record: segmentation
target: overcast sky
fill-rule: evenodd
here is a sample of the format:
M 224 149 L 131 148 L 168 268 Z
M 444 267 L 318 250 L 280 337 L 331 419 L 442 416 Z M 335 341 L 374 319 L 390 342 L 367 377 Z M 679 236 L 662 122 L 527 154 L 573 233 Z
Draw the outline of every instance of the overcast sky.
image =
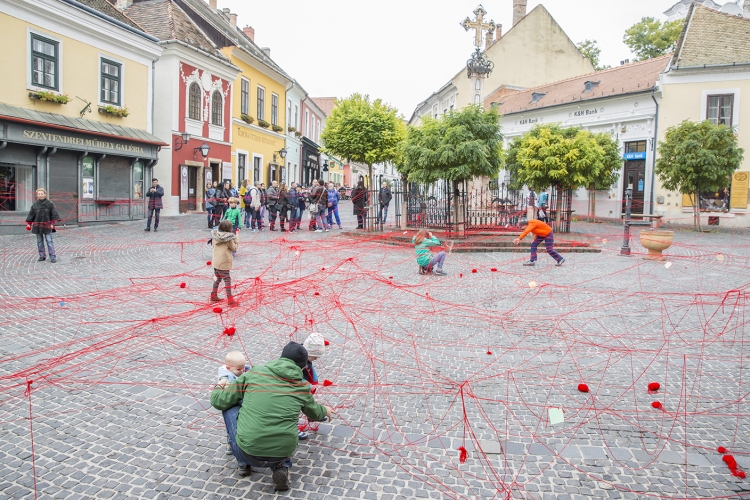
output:
M 478 0 L 278 0 L 271 2 L 256 0 L 219 0 L 218 8 L 228 8 L 239 14 L 238 26 L 254 26 L 257 45 L 271 48 L 271 57 L 313 97 L 344 97 L 357 92 L 380 98 L 396 107 L 408 119 L 418 104 L 446 83 L 463 68 L 473 49 L 473 31 L 467 32 L 458 24 L 469 15 L 474 20 L 473 12 L 479 4 Z M 575 44 L 589 38 L 599 42 L 602 63 L 615 66 L 632 55 L 622 41 L 624 31 L 646 15 L 665 21 L 664 11 L 675 4 L 676 0 L 528 0 L 528 12 L 542 3 Z M 489 18 L 502 25 L 504 33 L 512 27 L 512 0 L 483 0 Z

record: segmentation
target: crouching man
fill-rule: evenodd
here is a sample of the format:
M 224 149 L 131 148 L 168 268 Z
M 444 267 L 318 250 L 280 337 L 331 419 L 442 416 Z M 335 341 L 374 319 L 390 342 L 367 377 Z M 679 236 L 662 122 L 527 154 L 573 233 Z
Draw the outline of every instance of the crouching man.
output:
M 308 353 L 301 344 L 291 342 L 284 347 L 280 359 L 271 361 L 262 366 L 257 366 L 240 376 L 230 384 L 225 380 L 217 385 L 211 394 L 210 402 L 214 408 L 224 411 L 240 405 L 236 426 L 230 430 L 228 425 L 230 446 L 239 464 L 239 476 L 246 476 L 252 472 L 251 467 L 272 469 L 272 475 L 275 491 L 285 491 L 289 489 L 289 470 L 292 456 L 298 446 L 298 418 L 301 410 L 312 422 L 331 418 L 331 408 L 315 402 L 308 382 L 303 379 L 302 368 L 307 367 Z

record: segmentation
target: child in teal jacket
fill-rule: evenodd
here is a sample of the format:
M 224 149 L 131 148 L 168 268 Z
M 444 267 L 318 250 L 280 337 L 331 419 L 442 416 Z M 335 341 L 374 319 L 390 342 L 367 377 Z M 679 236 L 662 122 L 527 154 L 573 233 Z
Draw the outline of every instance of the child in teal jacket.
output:
M 416 245 L 415 250 L 418 263 L 420 267 L 420 274 L 425 274 L 431 272 L 436 275 L 443 276 L 447 274 L 442 269 L 447 254 L 443 251 L 439 252 L 437 255 L 433 255 L 429 247 L 440 245 L 440 241 L 425 229 L 420 229 L 411 242 Z
M 229 206 L 224 215 L 223 220 L 229 220 L 232 224 L 232 230 L 236 235 L 240 225 L 241 215 L 241 211 L 237 206 L 239 202 L 238 198 L 233 197 L 228 200 Z

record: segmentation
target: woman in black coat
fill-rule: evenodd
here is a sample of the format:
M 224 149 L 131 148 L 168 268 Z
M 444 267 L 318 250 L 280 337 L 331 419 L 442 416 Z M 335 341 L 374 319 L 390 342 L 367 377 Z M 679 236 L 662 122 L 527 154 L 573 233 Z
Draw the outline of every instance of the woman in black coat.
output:
M 365 188 L 363 180 L 359 180 L 357 186 L 352 190 L 351 195 L 354 215 L 356 215 L 358 224 L 357 229 L 364 229 L 364 222 L 367 210 L 368 198 L 369 198 L 367 190 Z
M 26 219 L 28 224 L 27 229 L 31 230 L 33 234 L 36 234 L 39 254 L 38 262 L 46 260 L 45 239 L 47 244 L 47 249 L 52 263 L 56 263 L 56 255 L 53 242 L 52 233 L 55 232 L 55 222 L 61 220 L 59 215 L 53 204 L 47 197 L 46 189 L 38 188 L 36 194 L 38 199 L 34 202 Z

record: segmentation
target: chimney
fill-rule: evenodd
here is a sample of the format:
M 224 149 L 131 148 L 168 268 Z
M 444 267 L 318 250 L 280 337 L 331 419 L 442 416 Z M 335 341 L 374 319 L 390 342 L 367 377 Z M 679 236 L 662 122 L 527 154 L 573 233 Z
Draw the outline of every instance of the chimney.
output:
M 743 14 L 745 18 L 750 18 L 750 0 L 744 0 L 744 14 Z
M 217 0 L 209 0 L 209 5 L 212 10 L 215 11 L 217 10 Z
M 487 49 L 491 46 L 494 41 L 494 31 L 490 32 L 488 31 L 486 36 L 485 43 L 485 49 Z
M 527 0 L 514 0 L 513 13 L 513 27 L 517 24 L 526 16 L 527 4 Z
M 243 31 L 248 38 L 253 42 L 254 42 L 255 30 L 250 26 L 246 26 L 243 30 Z
M 132 4 L 134 0 L 117 0 L 115 5 L 117 9 L 122 10 L 129 8 Z
M 498 41 L 501 37 L 502 39 L 502 24 L 498 24 L 496 28 L 496 38 Z
M 264 47 L 260 49 L 262 50 L 262 51 L 270 60 L 270 55 L 271 49 L 268 47 Z
M 237 26 L 237 22 L 238 14 L 234 13 L 230 13 L 229 18 L 230 16 L 230 23 L 235 29 Z

